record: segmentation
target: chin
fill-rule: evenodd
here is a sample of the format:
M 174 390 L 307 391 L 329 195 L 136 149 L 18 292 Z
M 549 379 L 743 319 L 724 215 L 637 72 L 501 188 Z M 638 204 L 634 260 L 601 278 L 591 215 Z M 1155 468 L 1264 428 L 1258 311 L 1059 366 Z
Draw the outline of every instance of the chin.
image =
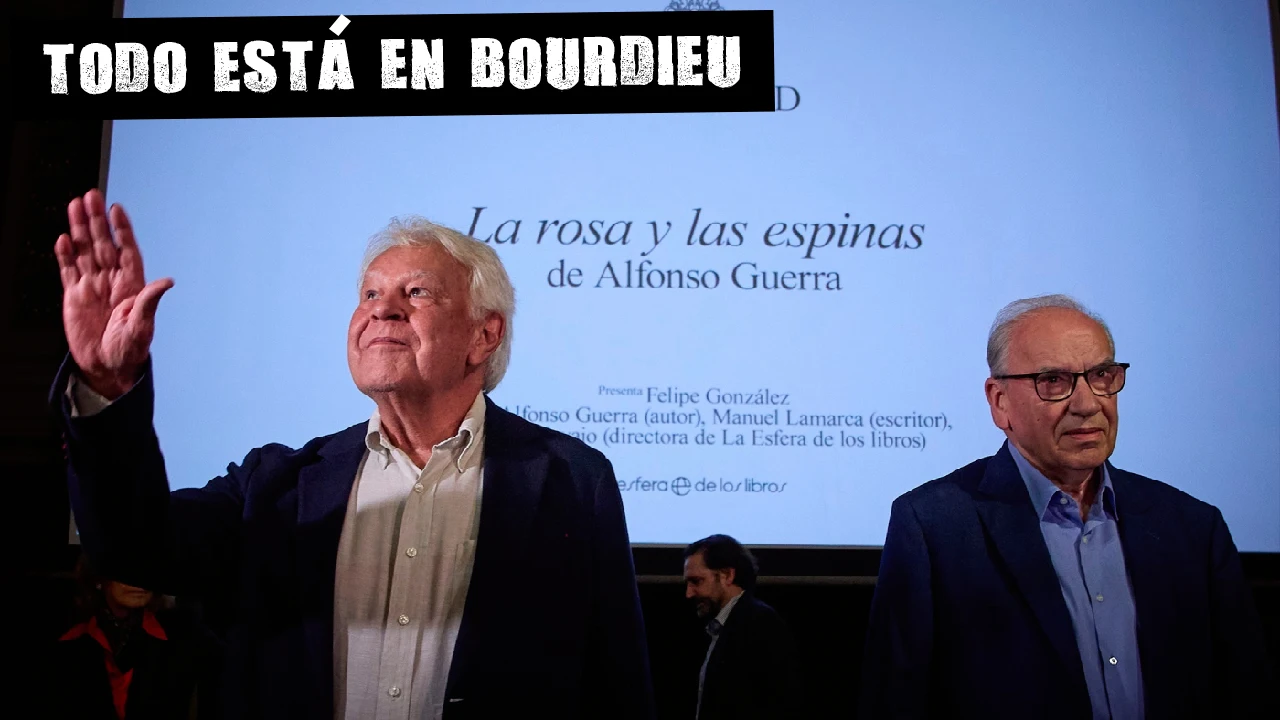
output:
M 400 389 L 403 384 L 402 378 L 395 373 L 383 372 L 364 373 L 360 378 L 353 378 L 358 389 L 364 394 L 385 393 L 394 392 Z
M 1077 470 L 1091 470 L 1100 466 L 1106 461 L 1111 454 L 1109 448 L 1097 447 L 1067 454 L 1064 465 Z

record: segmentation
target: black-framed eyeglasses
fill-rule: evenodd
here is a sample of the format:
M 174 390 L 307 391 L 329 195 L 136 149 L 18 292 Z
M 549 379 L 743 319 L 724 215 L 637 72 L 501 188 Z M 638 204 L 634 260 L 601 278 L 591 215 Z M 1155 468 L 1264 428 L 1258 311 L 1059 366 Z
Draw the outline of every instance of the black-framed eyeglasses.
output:
M 1085 377 L 1088 385 L 1095 395 L 1105 397 L 1115 395 L 1123 389 L 1129 363 L 1106 363 L 1082 372 L 1073 372 L 1053 370 L 1035 373 L 992 375 L 993 379 L 1033 379 L 1036 391 L 1041 400 L 1048 402 L 1056 402 L 1069 398 L 1074 392 L 1078 378 Z

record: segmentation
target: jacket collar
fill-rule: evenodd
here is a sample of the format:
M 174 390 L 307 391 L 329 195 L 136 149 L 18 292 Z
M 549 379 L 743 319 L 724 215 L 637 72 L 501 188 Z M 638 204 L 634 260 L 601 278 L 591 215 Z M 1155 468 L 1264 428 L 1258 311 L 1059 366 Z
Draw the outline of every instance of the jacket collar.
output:
M 1082 665 L 1074 635 L 1073 627 L 1030 495 L 1006 444 L 988 462 L 975 499 L 979 516 L 1000 558 L 1008 569 L 1065 669 L 1064 678 L 1083 696 L 1087 694 Z

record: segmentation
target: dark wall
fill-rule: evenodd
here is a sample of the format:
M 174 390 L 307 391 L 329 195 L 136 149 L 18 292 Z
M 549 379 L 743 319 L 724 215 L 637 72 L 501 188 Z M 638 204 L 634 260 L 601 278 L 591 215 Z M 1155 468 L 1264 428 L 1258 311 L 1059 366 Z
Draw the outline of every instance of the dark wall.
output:
M 67 545 L 68 512 L 61 443 L 46 407 L 45 394 L 66 349 L 60 322 L 60 289 L 52 248 L 53 240 L 66 229 L 65 205 L 69 199 L 99 184 L 103 122 L 70 118 L 47 122 L 16 122 L 6 117 L 0 127 L 0 194 L 0 339 L 0 478 L 5 494 L 3 570 L 6 582 L 16 588 L 5 600 L 21 602 L 19 614 L 9 613 L 19 652 L 58 636 L 71 606 L 72 585 L 68 577 L 76 551 Z M 789 621 L 801 651 L 811 700 L 817 707 L 850 706 L 856 698 L 861 646 L 879 556 L 876 550 L 760 550 L 762 581 L 758 594 Z M 679 548 L 639 548 L 636 555 L 658 701 L 663 717 L 692 717 L 697 672 L 708 640 L 683 596 Z M 1244 558 L 1274 656 L 1280 660 L 1280 555 L 1248 555 Z M 109 17 L 114 9 L 110 0 L 27 0 L 9 4 L 4 12 Z M 0 47 L 0 62 L 7 62 L 8 47 Z M 0 42 L 7 42 L 7 32 L 0 32 Z
M 67 225 L 65 208 L 68 199 L 98 184 L 103 122 L 72 118 L 42 122 L 13 121 L 7 114 L 0 129 L 3 202 L 0 208 L 0 369 L 0 467 L 6 495 L 6 522 L 2 524 L 9 542 L 4 547 L 21 547 L 24 551 L 4 557 L 9 569 L 20 572 L 58 568 L 66 555 L 68 508 L 62 470 L 62 444 L 45 406 L 45 393 L 66 349 L 60 318 L 60 284 L 51 244 Z M 8 20 L 11 14 L 35 7 L 50 15 L 111 17 L 112 3 L 99 0 L 32 0 L 8 4 L 0 39 L 0 62 L 8 63 Z
M 773 551 L 760 560 L 762 579 L 756 595 L 774 607 L 788 622 L 796 639 L 805 678 L 805 693 L 811 717 L 830 717 L 829 708 L 855 708 L 861 671 L 862 643 L 874 588 L 873 578 L 792 578 L 767 575 L 786 571 L 774 565 L 787 560 Z M 641 597 L 648 631 L 651 662 L 660 717 L 691 719 L 696 696 L 697 676 L 709 640 L 684 597 L 684 587 L 672 578 L 665 582 L 648 581 L 641 584 Z M 1255 602 L 1260 610 L 1273 662 L 1280 658 L 1280 583 L 1275 582 L 1277 556 L 1246 555 L 1246 572 L 1253 578 Z

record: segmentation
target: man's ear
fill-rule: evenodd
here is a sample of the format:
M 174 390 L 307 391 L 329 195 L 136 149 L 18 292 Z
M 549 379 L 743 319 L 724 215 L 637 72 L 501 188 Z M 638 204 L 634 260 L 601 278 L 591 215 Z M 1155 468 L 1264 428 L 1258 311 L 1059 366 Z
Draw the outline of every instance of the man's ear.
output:
M 481 324 L 477 326 L 471 350 L 468 356 L 468 363 L 472 366 L 478 366 L 484 363 L 497 349 L 501 343 L 506 331 L 505 318 L 497 312 L 490 312 Z
M 993 423 L 1000 429 L 1007 432 L 1011 427 L 1008 409 L 1009 398 L 1002 381 L 992 378 L 988 378 L 985 383 L 984 389 L 989 406 Z
M 722 575 L 723 584 L 735 584 L 736 576 L 736 569 L 731 567 L 726 569 L 719 571 Z

